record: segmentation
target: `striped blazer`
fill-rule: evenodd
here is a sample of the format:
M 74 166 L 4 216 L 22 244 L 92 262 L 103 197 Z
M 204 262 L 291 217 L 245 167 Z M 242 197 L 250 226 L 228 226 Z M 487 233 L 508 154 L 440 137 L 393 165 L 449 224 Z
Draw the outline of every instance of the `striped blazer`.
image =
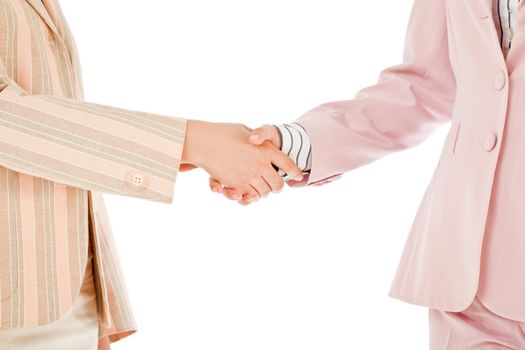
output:
M 73 38 L 57 0 L 0 0 L 0 222 L 0 327 L 24 327 L 42 325 L 56 320 L 69 309 L 79 292 L 87 259 L 88 239 L 92 243 L 99 313 L 100 348 L 109 348 L 109 344 L 134 332 L 135 322 L 130 308 L 109 222 L 101 193 L 119 194 L 167 203 L 171 203 L 185 135 L 186 120 L 121 109 L 82 101 L 83 95 L 79 59 Z

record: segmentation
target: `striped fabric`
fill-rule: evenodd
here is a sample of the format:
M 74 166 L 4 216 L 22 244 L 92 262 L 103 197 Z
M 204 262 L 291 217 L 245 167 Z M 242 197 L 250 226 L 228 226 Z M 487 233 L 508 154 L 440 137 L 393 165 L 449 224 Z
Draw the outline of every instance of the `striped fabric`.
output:
M 88 238 L 92 241 L 100 321 L 101 348 L 108 348 L 108 344 L 135 332 L 135 323 L 129 305 L 109 222 L 101 193 L 125 195 L 167 203 L 171 203 L 185 135 L 186 120 L 84 102 L 78 54 L 71 34 L 57 0 L 0 0 L 0 223 L 0 327 L 20 327 L 42 325 L 56 320 L 70 308 L 80 289 L 87 257 Z
M 280 137 L 281 143 L 281 151 L 291 158 L 303 172 L 309 172 L 311 168 L 311 146 L 309 137 L 305 129 L 298 123 L 294 122 L 294 123 L 275 125 Z M 284 177 L 286 176 L 282 170 L 279 170 L 279 174 Z
M 500 43 L 504 56 L 507 57 L 509 50 L 510 50 L 514 33 L 514 28 L 516 27 L 517 15 L 516 13 L 518 4 L 519 4 L 520 0 L 494 0 L 493 5 L 493 12 L 495 15 L 496 20 L 495 22 L 500 41 Z

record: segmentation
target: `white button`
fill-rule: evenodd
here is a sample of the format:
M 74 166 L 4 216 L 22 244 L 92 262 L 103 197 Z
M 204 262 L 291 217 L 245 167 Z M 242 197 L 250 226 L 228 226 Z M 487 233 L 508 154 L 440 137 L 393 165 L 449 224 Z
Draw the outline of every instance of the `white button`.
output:
M 494 79 L 494 86 L 497 90 L 501 90 L 505 87 L 506 83 L 506 75 L 503 71 L 499 71 L 495 76 Z
M 133 184 L 137 186 L 139 186 L 143 184 L 144 180 L 143 176 L 140 174 L 135 174 L 133 177 Z
M 497 135 L 494 133 L 490 133 L 485 137 L 484 146 L 485 150 L 488 152 L 492 151 L 495 147 L 497 143 Z
M 148 175 L 135 170 L 132 170 L 127 173 L 127 178 L 129 186 L 135 189 L 142 190 L 148 187 L 149 180 L 148 179 Z

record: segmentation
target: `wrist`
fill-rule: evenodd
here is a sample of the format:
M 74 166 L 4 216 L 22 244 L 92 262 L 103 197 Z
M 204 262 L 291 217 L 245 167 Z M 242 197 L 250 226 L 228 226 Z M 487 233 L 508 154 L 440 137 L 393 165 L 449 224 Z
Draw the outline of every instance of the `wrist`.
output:
M 203 155 L 202 148 L 203 144 L 201 140 L 206 129 L 209 123 L 201 121 L 195 120 L 188 120 L 187 123 L 185 140 L 183 149 L 181 162 L 185 164 L 191 164 L 200 167 L 202 166 L 203 158 L 202 153 Z

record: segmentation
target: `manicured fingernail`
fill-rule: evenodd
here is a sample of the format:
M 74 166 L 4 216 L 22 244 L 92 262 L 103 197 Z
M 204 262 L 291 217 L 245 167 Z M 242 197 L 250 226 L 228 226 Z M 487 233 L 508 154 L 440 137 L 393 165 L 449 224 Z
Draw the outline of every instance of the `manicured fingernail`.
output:
M 259 139 L 259 135 L 255 134 L 249 137 L 251 138 L 248 138 L 252 141 L 258 141 Z

